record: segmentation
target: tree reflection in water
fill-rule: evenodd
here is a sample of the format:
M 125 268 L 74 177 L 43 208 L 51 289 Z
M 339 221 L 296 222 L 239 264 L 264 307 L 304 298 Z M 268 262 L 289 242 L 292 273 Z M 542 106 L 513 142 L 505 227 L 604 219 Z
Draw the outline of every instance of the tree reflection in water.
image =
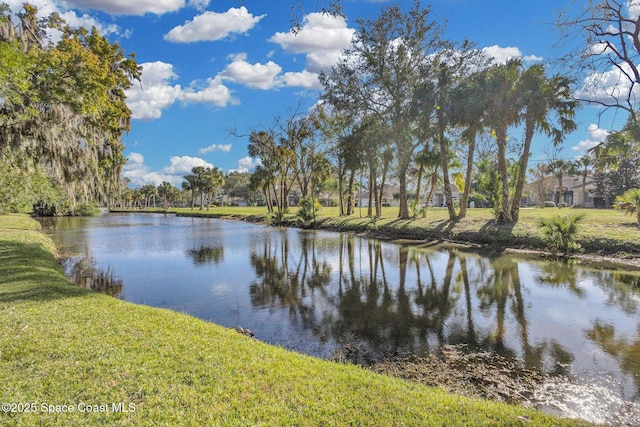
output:
M 193 260 L 193 263 L 197 266 L 201 266 L 213 264 L 219 264 L 222 260 L 224 256 L 224 246 L 206 246 L 202 245 L 197 249 L 193 248 L 186 251 L 186 255 Z
M 537 301 L 528 299 L 532 285 L 562 290 L 580 299 L 584 297 L 583 275 L 588 275 L 597 285 L 601 273 L 578 270 L 567 264 L 526 261 L 526 266 L 536 266 L 535 275 L 528 271 L 523 283 L 522 261 L 508 256 L 487 258 L 453 249 L 423 249 L 415 246 L 394 244 L 346 235 L 337 235 L 328 242 L 312 233 L 300 232 L 298 242 L 274 233 L 251 250 L 251 262 L 257 277 L 249 288 L 253 307 L 285 308 L 289 310 L 291 320 L 305 330 L 309 330 L 322 342 L 333 342 L 340 356 L 357 363 L 368 364 L 395 355 L 423 355 L 435 352 L 445 345 L 465 344 L 470 351 L 488 351 L 518 362 L 526 368 L 548 373 L 567 374 L 578 350 L 563 345 L 552 333 L 540 338 L 539 329 L 534 341 L 530 335 L 530 307 Z M 639 373 L 630 361 L 639 361 L 636 344 L 610 338 L 601 346 L 608 352 L 627 361 L 623 364 L 627 372 L 634 375 Z M 609 291 L 613 300 L 629 311 L 637 312 L 637 296 L 613 289 Z M 588 333 L 590 339 L 599 342 L 597 337 L 610 336 L 600 327 Z
M 70 265 L 67 269 L 67 274 L 79 286 L 90 289 L 116 297 L 120 297 L 123 286 L 123 280 L 115 275 L 113 269 L 109 266 L 104 270 L 98 268 L 95 260 L 89 257 L 83 257 L 76 259 L 69 259 L 63 263 Z
M 90 260 L 76 267 L 83 284 L 133 302 L 170 307 L 227 326 L 250 326 L 258 338 L 298 351 L 322 357 L 336 355 L 364 365 L 391 356 L 437 354 L 443 346 L 464 344 L 469 351 L 501 355 L 520 366 L 545 373 L 567 374 L 567 378 L 556 377 L 545 390 L 568 398 L 568 403 L 593 402 L 591 410 L 577 404 L 576 413 L 618 405 L 619 398 L 628 403 L 640 402 L 640 274 L 618 270 L 600 270 L 558 262 L 502 255 L 489 257 L 462 250 L 379 241 L 334 233 L 273 228 L 214 220 L 181 219 L 144 215 L 111 215 L 94 218 L 58 218 L 50 231 L 66 255 L 75 258 L 95 256 L 101 265 L 113 265 L 124 279 L 117 278 L 112 269 L 100 272 Z M 612 399 L 603 398 L 603 388 L 609 391 Z

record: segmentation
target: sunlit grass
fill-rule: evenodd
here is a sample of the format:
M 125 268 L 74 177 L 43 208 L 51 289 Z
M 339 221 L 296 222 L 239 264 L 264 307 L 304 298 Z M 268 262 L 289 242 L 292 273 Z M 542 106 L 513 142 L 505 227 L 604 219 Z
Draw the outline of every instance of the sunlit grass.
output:
M 66 279 L 54 257 L 52 241 L 36 231 L 38 223 L 22 216 L 0 216 L 0 389 L 1 402 L 21 404 L 22 412 L 0 412 L 0 425 L 45 425 L 58 426 L 111 425 L 198 426 L 227 425 L 438 425 L 486 426 L 491 425 L 587 425 L 579 422 L 557 419 L 519 407 L 455 396 L 439 390 L 376 374 L 354 366 L 332 363 L 297 354 L 250 339 L 231 330 L 172 311 L 136 305 L 77 287 Z M 25 403 L 35 412 L 24 412 Z M 54 412 L 71 408 L 73 412 Z
M 348 217 L 340 217 L 337 207 L 326 207 L 317 212 L 315 223 L 305 225 L 344 231 L 373 233 L 378 236 L 387 238 L 432 239 L 443 239 L 475 243 L 500 247 L 511 247 L 543 250 L 547 249 L 543 236 L 538 225 L 541 219 L 565 214 L 576 215 L 584 214 L 584 218 L 580 225 L 576 240 L 586 252 L 623 257 L 640 257 L 640 228 L 630 216 L 625 216 L 623 212 L 611 209 L 521 208 L 519 221 L 515 226 L 495 224 L 493 209 L 469 209 L 466 218 L 452 222 L 448 220 L 448 212 L 446 208 L 429 208 L 425 216 L 407 220 L 398 220 L 398 207 L 383 207 L 381 218 L 369 218 L 367 208 L 356 207 L 354 214 Z M 214 207 L 200 211 L 197 207 L 193 211 L 189 208 L 170 209 L 169 212 L 187 215 L 203 215 L 231 219 L 238 219 L 254 221 L 264 221 L 267 215 L 267 207 Z M 297 207 L 291 207 L 285 218 L 285 225 L 299 225 L 296 216 Z

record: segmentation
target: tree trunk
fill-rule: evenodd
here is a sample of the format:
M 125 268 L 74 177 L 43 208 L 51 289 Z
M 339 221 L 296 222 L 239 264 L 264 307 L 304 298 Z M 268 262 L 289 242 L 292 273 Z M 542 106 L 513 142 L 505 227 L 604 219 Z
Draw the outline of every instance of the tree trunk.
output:
M 416 194 L 415 201 L 416 209 L 417 209 L 422 206 L 421 205 L 420 192 L 421 194 L 421 185 L 422 177 L 424 170 L 424 166 L 420 165 L 418 170 L 417 177 Z
M 496 129 L 496 136 L 498 148 L 498 170 L 501 180 L 501 213 L 498 219 L 499 223 L 512 223 L 511 210 L 509 196 L 508 175 L 506 159 L 506 129 Z
M 403 167 L 399 171 L 399 191 L 400 195 L 399 206 L 399 212 L 398 217 L 401 219 L 410 219 L 408 208 L 407 188 L 406 173 L 408 168 Z
M 370 166 L 369 171 L 369 183 L 368 206 L 368 211 L 367 215 L 372 218 L 373 212 L 375 201 L 375 172 L 374 168 Z
M 344 201 L 343 184 L 344 176 L 344 172 L 342 163 L 342 159 L 343 158 L 339 157 L 338 164 L 338 182 L 339 204 L 339 216 L 345 216 Z
M 557 199 L 558 197 L 557 206 L 559 208 L 561 208 L 562 198 L 563 189 L 562 182 L 563 175 L 559 173 L 558 178 L 558 186 Z
M 407 184 L 407 173 L 411 162 L 414 149 L 413 144 L 405 138 L 399 136 L 399 140 L 396 142 L 398 167 L 397 171 L 399 179 L 399 212 L 398 217 L 401 219 L 409 219 L 410 217 L 408 207 Z
M 475 147 L 475 131 L 469 137 L 469 143 L 467 160 L 467 164 L 465 176 L 465 187 L 462 194 L 460 210 L 457 218 L 462 218 L 466 217 L 469 195 L 470 191 L 473 168 L 473 162 Z
M 377 181 L 376 184 L 377 189 L 376 194 L 377 199 L 376 202 L 376 217 L 382 217 L 382 206 L 383 202 L 382 202 L 384 194 L 384 190 L 389 169 L 390 163 L 387 156 L 385 159 L 382 172 L 381 183 L 379 187 L 377 187 Z
M 347 202 L 346 211 L 346 215 L 352 215 L 354 212 L 354 190 L 355 174 L 355 170 L 352 170 L 349 178 L 348 187 Z
M 263 187 L 263 195 L 264 195 L 267 207 L 268 213 L 272 213 L 273 212 L 273 208 L 271 198 L 269 192 L 268 184 Z
M 430 186 L 429 192 L 427 196 L 426 201 L 427 206 L 429 206 L 429 204 L 437 187 L 438 175 L 436 170 L 434 170 L 431 175 Z
M 450 220 L 456 220 L 456 214 L 451 190 L 451 186 L 448 168 L 447 144 L 444 133 L 444 115 L 441 109 L 438 110 L 438 137 L 440 149 L 441 160 L 441 164 L 443 171 L 443 190 Z
M 526 175 L 526 171 L 530 154 L 530 149 L 532 140 L 534 133 L 534 124 L 527 120 L 525 127 L 525 138 L 523 150 L 520 160 L 520 163 L 518 173 L 513 199 L 511 205 L 512 222 L 517 223 L 519 219 L 519 211 Z

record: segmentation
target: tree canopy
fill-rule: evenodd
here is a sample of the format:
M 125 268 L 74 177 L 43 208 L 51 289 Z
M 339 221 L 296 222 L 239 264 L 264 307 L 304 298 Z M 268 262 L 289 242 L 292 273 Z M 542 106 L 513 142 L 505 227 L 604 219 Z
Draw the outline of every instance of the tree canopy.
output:
M 129 130 L 131 113 L 126 104 L 125 90 L 130 87 L 133 81 L 140 78 L 141 70 L 133 55 L 127 55 L 117 43 L 111 43 L 95 29 L 75 28 L 68 25 L 56 14 L 40 20 L 36 18 L 37 8 L 25 3 L 22 11 L 16 16 L 19 22 L 15 24 L 7 6 L 0 7 L 0 97 L 3 101 L 0 105 L 0 157 L 5 161 L 18 165 L 24 170 L 34 170 L 40 166 L 63 188 L 71 209 L 79 201 L 99 200 L 106 201 L 121 185 L 121 171 L 125 161 L 121 136 Z M 48 35 L 57 33 L 57 42 Z

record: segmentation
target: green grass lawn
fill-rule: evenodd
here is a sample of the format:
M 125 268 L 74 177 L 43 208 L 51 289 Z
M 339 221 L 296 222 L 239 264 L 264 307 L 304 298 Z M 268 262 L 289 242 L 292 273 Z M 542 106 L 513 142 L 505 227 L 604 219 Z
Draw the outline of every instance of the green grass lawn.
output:
M 521 209 L 520 220 L 515 226 L 495 224 L 492 209 L 469 209 L 467 217 L 455 222 L 448 221 L 448 213 L 446 208 L 430 208 L 424 217 L 401 221 L 397 218 L 398 208 L 392 207 L 385 207 L 381 218 L 374 219 L 367 217 L 367 208 L 356 208 L 354 214 L 348 217 L 339 217 L 337 207 L 321 209 L 317 215 L 316 222 L 305 226 L 345 231 L 370 233 L 376 236 L 388 238 L 403 238 L 419 240 L 442 239 L 475 243 L 497 247 L 509 247 L 525 249 L 545 250 L 546 246 L 538 226 L 538 221 L 542 218 L 548 218 L 558 215 L 584 215 L 577 238 L 586 253 L 615 256 L 619 258 L 640 258 L 640 227 L 635 221 L 635 217 L 626 215 L 621 211 L 610 209 L 527 208 Z M 267 214 L 266 207 L 211 207 L 210 211 L 186 208 L 170 209 L 169 212 L 187 215 L 201 215 L 257 221 L 264 220 Z M 285 225 L 295 225 L 297 208 L 293 207 L 285 218 Z M 161 209 L 150 210 L 160 212 Z
M 172 311 L 136 305 L 77 287 L 67 280 L 54 256 L 54 243 L 38 231 L 38 224 L 24 215 L 0 216 L 0 401 L 6 403 L 0 413 L 0 425 L 86 426 L 93 425 L 211 426 L 216 425 L 377 425 L 454 426 L 587 425 L 576 421 L 557 419 L 519 407 L 460 397 L 435 389 L 374 373 L 355 366 L 333 363 L 297 354 L 250 339 L 231 330 Z

